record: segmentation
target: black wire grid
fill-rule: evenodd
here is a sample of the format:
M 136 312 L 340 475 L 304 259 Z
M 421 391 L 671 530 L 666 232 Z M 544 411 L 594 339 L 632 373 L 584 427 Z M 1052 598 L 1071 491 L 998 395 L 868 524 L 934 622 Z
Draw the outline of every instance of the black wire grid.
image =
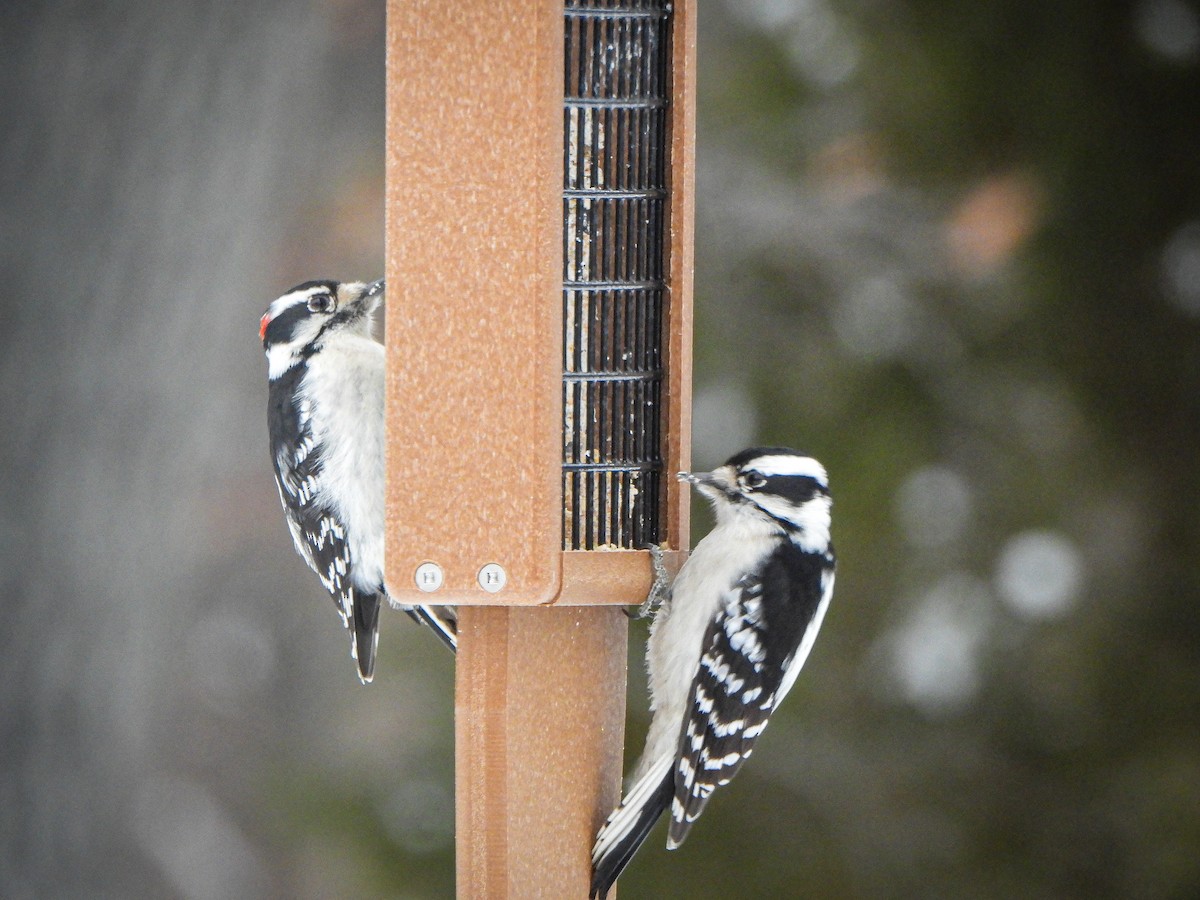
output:
M 565 549 L 640 548 L 660 540 L 663 500 L 662 404 L 665 283 L 667 107 L 670 4 L 664 0 L 566 0 L 565 17 L 564 188 L 564 359 L 563 541 Z

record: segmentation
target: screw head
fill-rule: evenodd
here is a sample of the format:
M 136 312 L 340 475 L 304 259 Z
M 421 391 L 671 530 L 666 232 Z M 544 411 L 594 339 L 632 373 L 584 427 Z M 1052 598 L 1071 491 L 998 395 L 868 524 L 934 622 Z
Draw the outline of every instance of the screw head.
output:
M 417 567 L 414 576 L 415 583 L 418 589 L 425 592 L 434 592 L 441 588 L 444 578 L 442 568 L 435 563 L 427 562 Z
M 505 586 L 507 578 L 506 571 L 498 564 L 492 563 L 484 566 L 480 569 L 477 577 L 479 586 L 490 593 L 497 593 Z

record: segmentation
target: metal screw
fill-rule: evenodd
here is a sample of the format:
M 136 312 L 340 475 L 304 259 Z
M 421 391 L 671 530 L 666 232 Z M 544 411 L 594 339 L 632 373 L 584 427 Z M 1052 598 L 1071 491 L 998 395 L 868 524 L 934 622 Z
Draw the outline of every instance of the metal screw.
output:
M 444 578 L 442 568 L 433 562 L 426 562 L 417 567 L 414 578 L 418 589 L 425 592 L 434 592 L 441 588 Z
M 486 591 L 493 593 L 499 592 L 505 586 L 507 578 L 506 572 L 500 564 L 490 563 L 481 568 L 478 574 L 478 584 Z

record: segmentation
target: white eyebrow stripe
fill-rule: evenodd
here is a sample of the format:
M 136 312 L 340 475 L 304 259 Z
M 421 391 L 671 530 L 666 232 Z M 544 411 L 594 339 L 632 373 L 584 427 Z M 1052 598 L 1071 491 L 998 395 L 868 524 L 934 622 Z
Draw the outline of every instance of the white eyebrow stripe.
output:
M 316 286 L 303 291 L 296 291 L 283 295 L 272 302 L 267 311 L 268 321 L 273 321 L 286 309 L 307 302 L 315 293 L 326 292 L 327 288 L 320 286 Z
M 827 477 L 826 470 L 817 460 L 807 457 L 774 455 L 759 458 L 753 461 L 753 469 L 765 476 L 805 476 L 810 477 L 817 481 L 823 486 L 827 486 Z

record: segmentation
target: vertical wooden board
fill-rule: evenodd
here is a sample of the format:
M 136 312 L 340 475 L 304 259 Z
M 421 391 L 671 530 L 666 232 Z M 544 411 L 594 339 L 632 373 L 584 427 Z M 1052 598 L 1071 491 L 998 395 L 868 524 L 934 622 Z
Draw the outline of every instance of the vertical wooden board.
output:
M 590 880 L 590 851 L 596 832 L 619 798 L 625 696 L 627 620 L 616 608 L 460 609 L 460 646 L 456 691 L 456 773 L 457 893 L 460 898 L 586 898 Z
M 508 736 L 508 714 L 509 608 L 480 609 L 465 607 L 459 611 L 459 653 L 456 668 L 455 716 L 456 882 L 458 898 L 505 898 L 508 850 L 507 795 L 510 746 Z
M 389 470 L 387 486 L 387 577 L 390 594 L 402 603 L 538 603 L 554 598 L 560 583 L 561 342 L 562 8 L 549 0 L 518 4 L 479 0 L 388 0 L 387 197 L 387 411 Z M 425 561 L 438 564 L 445 582 L 432 594 L 417 591 L 413 574 Z M 502 565 L 508 581 L 499 593 L 484 592 L 476 578 L 485 564 Z
M 537 698 L 537 702 L 510 704 L 509 727 L 519 762 L 509 768 L 509 897 L 586 897 L 590 881 L 590 853 L 598 828 L 619 800 L 622 757 L 628 619 L 618 608 L 512 609 L 510 645 L 521 649 L 510 657 L 509 688 L 515 697 Z
M 690 544 L 690 491 L 674 477 L 677 472 L 690 468 L 691 429 L 695 174 L 696 104 L 696 0 L 677 0 L 674 7 L 671 54 L 670 160 L 668 170 L 668 187 L 671 205 L 667 268 L 669 293 L 666 358 L 668 374 L 666 386 L 667 415 L 666 458 L 667 521 L 666 536 L 669 547 L 685 550 Z

